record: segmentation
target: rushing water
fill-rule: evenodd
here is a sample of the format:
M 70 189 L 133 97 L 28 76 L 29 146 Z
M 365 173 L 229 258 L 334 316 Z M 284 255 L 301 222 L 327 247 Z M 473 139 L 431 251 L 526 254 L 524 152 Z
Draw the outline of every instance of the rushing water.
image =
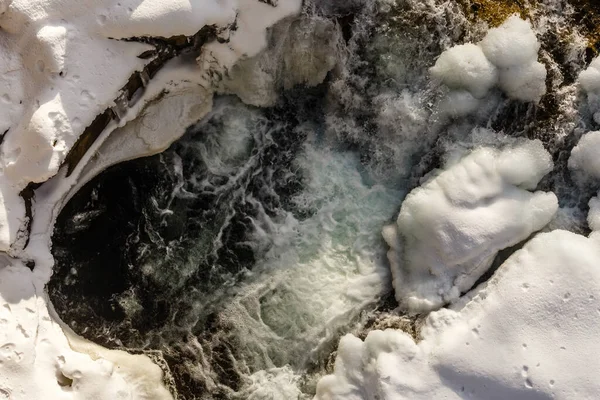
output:
M 569 188 L 574 184 L 564 175 L 564 156 L 573 142 L 575 97 L 569 72 L 583 66 L 584 48 L 576 43 L 562 48 L 552 40 L 552 27 L 565 25 L 564 19 L 536 18 L 548 26 L 541 56 L 550 71 L 548 85 L 562 88 L 545 97 L 539 107 L 507 100 L 498 91 L 489 95 L 478 113 L 455 121 L 437 107 L 444 90 L 429 81 L 427 70 L 440 52 L 454 43 L 480 39 L 485 28 L 458 2 L 432 1 L 324 2 L 317 6 L 307 4 L 303 19 L 326 18 L 335 22 L 343 40 L 336 55 L 338 63 L 325 82 L 313 88 L 296 87 L 283 92 L 275 106 L 261 109 L 246 105 L 234 97 L 219 97 L 212 112 L 163 154 L 114 166 L 87 184 L 64 208 L 58 221 L 52 247 L 57 263 L 48 291 L 59 316 L 79 334 L 105 346 L 140 350 L 159 350 L 168 365 L 180 398 L 283 399 L 309 398 L 341 334 L 361 327 L 361 314 L 374 310 L 390 291 L 390 280 L 381 229 L 396 213 L 405 194 L 438 165 L 446 150 L 473 143 L 472 128 L 482 125 L 513 136 L 541 137 L 554 155 L 559 167 L 543 184 L 557 191 L 563 205 L 571 207 L 584 203 L 587 193 L 575 199 Z

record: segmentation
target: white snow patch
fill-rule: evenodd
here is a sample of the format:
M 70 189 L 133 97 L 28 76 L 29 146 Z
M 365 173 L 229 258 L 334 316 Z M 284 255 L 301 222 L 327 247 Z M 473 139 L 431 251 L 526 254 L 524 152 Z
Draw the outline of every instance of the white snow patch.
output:
M 526 65 L 530 64 L 536 61 L 540 46 L 529 22 L 521 19 L 517 16 L 510 16 L 503 24 L 496 28 L 490 29 L 484 38 L 479 44 L 488 59 L 495 65 L 500 68 L 507 68 Z
M 130 399 L 171 399 L 171 395 L 162 385 L 162 371 L 146 357 L 107 350 L 77 338 L 67 327 L 59 325 L 44 292 L 54 261 L 49 250 L 54 221 L 62 205 L 80 179 L 88 179 L 104 167 L 122 160 L 160 151 L 185 132 L 185 128 L 210 110 L 214 83 L 207 69 L 224 71 L 241 58 L 258 54 L 266 44 L 266 29 L 275 22 L 300 10 L 301 0 L 281 0 L 276 7 L 254 0 L 220 1 L 215 0 L 171 1 L 143 0 L 0 0 L 0 133 L 3 137 L 0 158 L 0 398 L 21 399 Z M 169 36 L 194 34 L 207 24 L 216 24 L 221 36 L 231 39 L 229 43 L 216 41 L 207 46 L 198 65 L 175 60 L 157 74 L 126 111 L 114 102 L 132 74 L 141 70 L 148 61 L 137 56 L 152 48 L 148 45 L 111 39 L 133 36 Z M 96 117 L 109 108 L 118 108 L 119 117 L 110 122 L 69 177 L 61 167 L 68 153 L 84 131 Z M 30 182 L 45 183 L 36 190 L 32 205 L 33 219 L 29 244 L 25 249 L 27 220 L 24 201 L 19 194 Z M 36 263 L 33 272 L 24 266 L 24 261 Z M 117 128 L 121 128 L 114 139 L 103 144 Z M 237 16 L 237 30 L 228 31 Z M 159 97 L 166 88 L 171 94 Z M 111 153 L 96 154 L 100 149 Z
M 600 179 L 600 131 L 594 131 L 583 134 L 576 146 L 572 149 L 568 164 L 569 168 L 580 178 L 585 180 L 591 178 L 596 179 Z
M 458 298 L 461 292 L 468 290 L 489 267 L 498 251 L 518 243 L 545 226 L 552 218 L 558 207 L 556 196 L 552 193 L 539 192 L 531 193 L 526 189 L 533 189 L 542 177 L 552 169 L 552 160 L 539 140 L 522 142 L 501 150 L 485 147 L 477 149 L 454 165 L 410 193 L 404 201 L 396 223 L 384 228 L 383 235 L 390 248 L 388 254 L 394 278 L 393 282 L 397 299 L 402 306 L 413 312 L 425 311 L 437 308 Z
M 591 198 L 588 204 L 589 206 L 589 210 L 587 218 L 587 222 L 589 227 L 592 231 L 589 238 L 600 238 L 600 193 L 596 196 Z
M 340 341 L 334 373 L 320 380 L 315 400 L 363 400 L 386 399 L 400 400 L 461 399 L 490 400 L 521 399 L 593 399 L 600 391 L 600 384 L 596 378 L 600 365 L 597 355 L 600 349 L 596 334 L 600 328 L 598 316 L 600 281 L 600 248 L 596 241 L 567 231 L 555 231 L 538 235 L 508 259 L 488 282 L 461 311 L 441 310 L 430 315 L 421 333 L 422 339 L 417 345 L 405 332 L 391 330 L 370 332 L 364 342 L 351 335 L 346 336 Z
M 171 399 L 171 395 L 161 384 L 162 371 L 146 357 L 126 355 L 121 357 L 123 362 L 119 362 L 119 352 L 102 349 L 104 354 L 93 357 L 89 357 L 90 352 L 77 352 L 72 350 L 60 326 L 55 323 L 48 310 L 48 301 L 43 286 L 36 276 L 19 261 L 13 260 L 10 264 L 0 266 L 0 399 L 2 395 L 13 400 L 52 399 L 70 399 L 77 400 L 100 399 Z M 132 380 L 132 374 L 137 376 Z
M 596 57 L 590 64 L 588 68 L 580 73 L 578 81 L 582 89 L 586 92 L 588 107 L 593 115 L 593 118 L 596 123 L 600 123 L 600 57 Z
M 530 23 L 521 19 L 517 15 L 509 17 L 500 27 L 490 29 L 482 41 L 477 44 L 469 43 L 455 46 L 442 53 L 430 71 L 433 77 L 455 91 L 468 91 L 474 97 L 478 99 L 485 97 L 494 86 L 498 86 L 510 98 L 523 101 L 538 102 L 545 93 L 546 66 L 536 61 L 540 45 Z M 452 93 L 443 101 L 440 109 L 455 117 L 469 114 L 477 108 L 477 104 L 462 93 L 458 95 Z

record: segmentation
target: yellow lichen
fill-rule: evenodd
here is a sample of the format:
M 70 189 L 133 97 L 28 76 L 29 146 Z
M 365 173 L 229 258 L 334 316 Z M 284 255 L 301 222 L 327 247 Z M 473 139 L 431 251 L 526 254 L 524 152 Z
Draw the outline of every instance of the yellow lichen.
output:
M 517 0 L 457 0 L 463 8 L 466 15 L 472 20 L 485 21 L 491 27 L 495 27 L 500 25 L 511 15 L 516 14 L 525 19 L 529 17 L 529 6 L 526 2 Z

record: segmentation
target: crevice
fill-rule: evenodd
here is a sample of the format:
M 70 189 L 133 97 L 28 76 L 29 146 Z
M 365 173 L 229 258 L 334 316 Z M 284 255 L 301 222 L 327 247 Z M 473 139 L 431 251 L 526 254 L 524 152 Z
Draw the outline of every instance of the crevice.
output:
M 269 5 L 273 7 L 277 7 L 278 5 L 278 0 L 257 0 L 260 2 Z
M 136 37 L 121 39 L 124 41 L 144 43 L 156 48 L 144 52 L 137 57 L 144 59 L 154 58 L 142 70 L 134 72 L 121 90 L 119 95 L 115 100 L 115 106 L 107 109 L 95 118 L 93 122 L 86 128 L 67 155 L 64 162 L 67 166 L 67 177 L 71 175 L 87 151 L 98 138 L 111 121 L 119 121 L 125 114 L 127 110 L 136 104 L 148 83 L 167 62 L 184 53 L 199 53 L 205 44 L 217 38 L 219 31 L 216 26 L 210 25 L 204 27 L 193 36 L 187 36 L 181 35 L 168 38 L 152 37 Z

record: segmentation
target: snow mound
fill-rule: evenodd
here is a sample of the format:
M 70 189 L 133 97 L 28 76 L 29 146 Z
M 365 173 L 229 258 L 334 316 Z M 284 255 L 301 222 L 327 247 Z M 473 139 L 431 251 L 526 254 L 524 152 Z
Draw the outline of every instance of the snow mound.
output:
M 526 189 L 533 189 L 542 177 L 552 169 L 552 160 L 539 140 L 522 142 L 502 150 L 486 147 L 477 149 L 454 165 L 409 194 L 404 201 L 396 223 L 384 228 L 383 235 L 390 248 L 388 255 L 392 270 L 397 301 L 405 308 L 412 312 L 429 311 L 458 298 L 462 292 L 467 291 L 489 267 L 498 251 L 518 243 L 550 222 L 558 207 L 556 196 L 552 193 L 539 192 L 531 193 Z
M 600 259 L 600 247 L 594 240 L 566 231 L 555 231 L 538 235 L 508 259 L 482 290 L 460 311 L 442 310 L 431 314 L 421 332 L 422 340 L 417 344 L 404 332 L 392 330 L 370 332 L 364 342 L 350 334 L 343 337 L 339 346 L 333 374 L 325 377 L 318 383 L 316 400 L 363 400 L 386 399 L 402 400 L 459 399 L 492 400 L 519 399 L 593 399 L 600 391 L 600 383 L 596 378 L 600 365 L 597 355 L 600 348 L 596 335 L 600 327 L 600 320 L 597 316 L 600 305 L 600 270 L 597 266 Z
M 185 128 L 210 112 L 216 79 L 239 60 L 259 53 L 266 45 L 267 27 L 300 10 L 301 0 L 282 0 L 273 3 L 250 0 L 0 0 L 0 185 L 0 399 L 172 399 L 171 395 L 163 385 L 161 369 L 148 358 L 105 349 L 76 337 L 54 314 L 44 291 L 54 264 L 50 250 L 54 220 L 72 188 L 76 188 L 80 178 L 88 179 L 104 167 L 123 160 L 160 151 L 185 132 Z M 118 40 L 114 38 L 178 36 L 173 41 L 200 31 L 207 24 L 214 25 L 215 39 L 203 46 L 200 59 L 195 60 L 188 55 L 155 54 L 152 46 L 139 42 Z M 94 126 L 92 144 L 68 176 L 63 166 L 68 155 L 89 126 Z M 154 61 L 161 70 L 143 68 Z M 33 191 L 29 183 L 45 183 Z M 95 154 L 100 148 L 111 154 Z M 134 93 L 122 90 L 127 85 Z
M 0 265 L 0 319 L 2 326 L 0 333 L 0 397 L 15 400 L 48 399 L 71 399 L 76 400 L 99 399 L 146 399 L 167 400 L 172 398 L 170 394 L 161 384 L 162 371 L 145 356 L 133 356 L 122 352 L 106 350 L 92 344 L 87 345 L 95 351 L 79 352 L 72 350 L 73 345 L 62 332 L 61 327 L 54 322 L 47 308 L 47 298 L 35 275 L 21 263 L 13 261 L 11 265 Z M 95 357 L 89 357 L 90 353 L 95 353 Z
M 597 194 L 597 197 L 592 197 L 589 202 L 589 211 L 587 219 L 588 225 L 592 232 L 592 236 L 600 230 L 600 199 Z
M 586 92 L 600 92 L 600 58 L 594 58 L 590 64 L 587 69 L 581 72 L 578 79 L 581 86 Z
M 540 45 L 531 27 L 530 23 L 521 19 L 517 16 L 510 16 L 503 24 L 496 28 L 490 29 L 484 38 L 479 44 L 488 59 L 495 65 L 500 68 L 506 68 L 531 64 L 536 61 Z
M 192 35 L 208 25 L 214 26 L 218 39 L 206 44 L 197 63 L 194 80 L 186 80 L 186 86 L 199 85 L 213 89 L 215 70 L 231 68 L 238 60 L 255 55 L 266 47 L 267 28 L 279 20 L 300 11 L 300 0 L 285 0 L 273 5 L 253 0 L 176 0 L 172 1 L 144 0 L 33 0 L 15 0 L 2 3 L 0 18 L 0 68 L 3 78 L 0 82 L 0 132 L 2 139 L 0 158 L 0 207 L 9 220 L 0 222 L 0 250 L 17 254 L 21 249 L 14 244 L 26 229 L 26 220 L 23 201 L 17 195 L 30 183 L 42 183 L 56 175 L 71 150 L 87 127 L 91 126 L 104 111 L 114 122 L 106 133 L 136 117 L 142 106 L 152 100 L 148 92 L 135 110 L 131 110 L 143 93 L 138 93 L 123 104 L 117 98 L 135 72 L 140 72 L 153 58 L 139 57 L 153 48 L 143 43 L 114 39 L 146 36 L 161 37 Z M 163 81 L 163 86 L 146 91 L 158 96 L 169 85 Z M 172 93 L 178 81 L 167 88 Z
M 595 179 L 600 179 L 600 131 L 594 131 L 583 134 L 576 146 L 572 149 L 568 164 L 569 168 L 576 173 L 576 175 L 584 179 L 588 177 L 591 177 Z
M 522 101 L 538 102 L 545 93 L 546 67 L 536 60 L 540 45 L 530 23 L 521 19 L 517 16 L 511 16 L 500 26 L 489 31 L 482 41 L 477 44 L 469 43 L 455 46 L 442 53 L 430 71 L 432 76 L 453 90 L 467 90 L 473 96 L 480 99 L 486 96 L 494 86 L 498 86 L 510 98 Z M 448 109 L 450 115 L 457 116 L 466 115 L 474 110 L 473 101 L 466 102 L 464 95 L 458 97 L 451 94 L 451 98 L 442 102 L 442 110 Z M 449 106 L 455 98 L 463 103 L 454 109 Z
M 600 124 L 600 57 L 593 59 L 588 68 L 580 73 L 578 81 L 582 89 L 586 92 L 587 96 L 588 107 L 593 114 L 594 121 Z
M 484 97 L 491 88 L 497 84 L 497 68 L 488 60 L 480 47 L 471 43 L 455 46 L 442 53 L 430 71 L 433 76 L 441 81 L 451 89 L 465 89 L 472 93 L 474 97 Z

